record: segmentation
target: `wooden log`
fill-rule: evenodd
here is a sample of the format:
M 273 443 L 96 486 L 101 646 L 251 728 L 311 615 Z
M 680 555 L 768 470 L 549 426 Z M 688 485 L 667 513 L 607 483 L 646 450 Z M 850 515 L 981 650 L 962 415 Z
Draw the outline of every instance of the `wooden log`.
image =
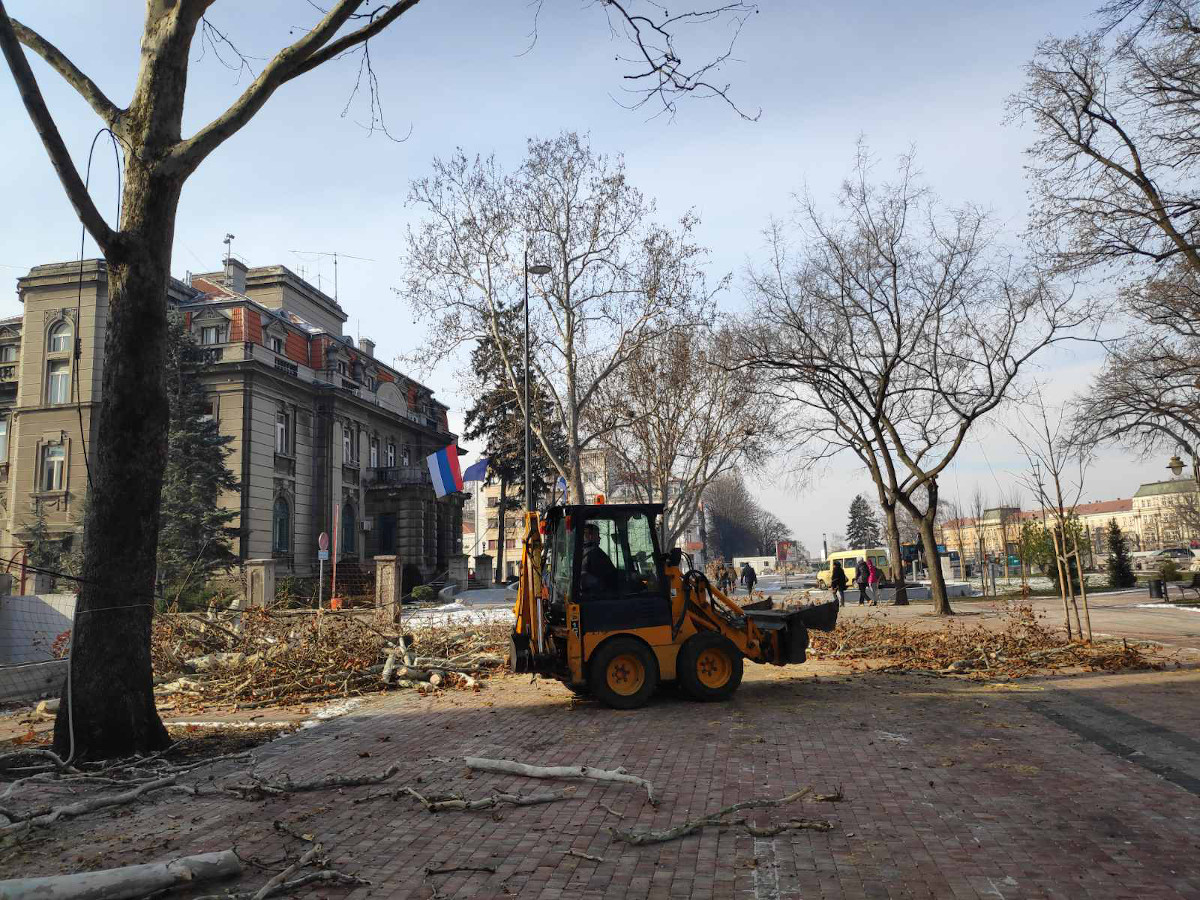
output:
M 67 875 L 14 879 L 0 882 L 0 900 L 119 900 L 143 897 L 178 886 L 237 876 L 241 873 L 241 863 L 233 849 L 219 852 L 183 857 L 169 861 Z
M 474 810 L 491 808 L 501 804 L 520 806 L 537 805 L 571 798 L 575 791 L 572 786 L 561 790 L 523 795 L 502 792 L 491 796 L 475 799 L 455 798 L 443 800 L 429 800 L 413 791 L 408 791 L 424 804 L 425 808 L 431 812 Z
M 587 766 L 532 766 L 508 760 L 501 760 L 471 757 L 465 757 L 464 762 L 469 769 L 537 778 L 585 779 L 633 784 L 646 790 L 649 802 L 656 807 L 658 803 L 652 783 L 645 779 L 629 774 L 623 769 L 605 770 Z

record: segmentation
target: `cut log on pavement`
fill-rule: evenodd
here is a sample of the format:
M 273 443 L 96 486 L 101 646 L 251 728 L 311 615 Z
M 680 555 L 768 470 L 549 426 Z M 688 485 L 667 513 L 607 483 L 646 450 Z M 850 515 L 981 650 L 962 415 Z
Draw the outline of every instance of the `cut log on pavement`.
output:
M 183 857 L 170 861 L 68 875 L 15 879 L 0 882 L 0 900 L 119 900 L 142 897 L 177 886 L 237 876 L 241 873 L 241 864 L 233 849 L 220 852 Z
M 468 769 L 537 778 L 585 779 L 633 784 L 646 790 L 649 802 L 653 806 L 657 806 L 658 802 L 651 781 L 627 773 L 624 769 L 606 770 L 585 766 L 533 766 L 512 761 L 470 757 L 465 757 L 465 763 Z

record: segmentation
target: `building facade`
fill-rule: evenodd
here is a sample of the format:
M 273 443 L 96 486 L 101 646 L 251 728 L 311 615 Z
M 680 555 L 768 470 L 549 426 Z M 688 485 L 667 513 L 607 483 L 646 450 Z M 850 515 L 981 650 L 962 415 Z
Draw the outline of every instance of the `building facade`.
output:
M 1076 505 L 1074 516 L 1089 536 L 1088 547 L 1080 547 L 1085 556 L 1089 549 L 1094 558 L 1101 559 L 1107 554 L 1107 533 L 1110 521 L 1115 520 L 1127 538 L 1131 551 L 1152 551 L 1166 548 L 1200 546 L 1200 493 L 1191 477 L 1142 484 L 1131 498 L 1102 501 Z M 999 562 L 1006 556 L 1017 556 L 1021 529 L 1026 522 L 1052 521 L 1050 512 L 1005 507 L 988 509 L 981 518 L 950 519 L 940 525 L 939 540 L 951 552 L 970 563 L 979 561 L 981 554 L 988 560 Z
M 231 440 L 227 464 L 239 480 L 239 489 L 221 498 L 222 505 L 237 512 L 237 554 L 243 559 L 275 558 L 279 574 L 309 574 L 317 568 L 317 535 L 327 531 L 340 561 L 365 561 L 376 555 L 397 555 L 412 579 L 430 580 L 448 569 L 451 556 L 461 554 L 462 495 L 435 498 L 424 457 L 456 440 L 448 427 L 446 406 L 435 400 L 431 390 L 374 357 L 374 342 L 364 338 L 358 345 L 341 331 L 348 316 L 335 300 L 283 266 L 250 267 L 231 257 L 222 271 L 190 276 L 187 283 L 172 280 L 168 300 L 198 344 L 205 363 L 200 373 L 212 416 Z M 0 443 L 3 447 L 3 522 L 5 546 L 18 549 L 28 540 L 31 521 L 40 513 L 52 534 L 76 532 L 87 489 L 87 449 L 94 439 L 94 415 L 100 397 L 107 304 L 106 266 L 101 259 L 37 267 L 17 282 L 24 313 L 18 320 L 0 320 Z

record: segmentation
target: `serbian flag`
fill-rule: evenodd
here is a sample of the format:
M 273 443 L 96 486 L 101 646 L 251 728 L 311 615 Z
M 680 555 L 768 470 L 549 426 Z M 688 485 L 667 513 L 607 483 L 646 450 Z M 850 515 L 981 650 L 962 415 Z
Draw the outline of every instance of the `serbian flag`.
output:
M 459 467 L 457 446 L 452 444 L 437 451 L 426 458 L 436 496 L 440 498 L 450 493 L 463 491 L 463 480 Z

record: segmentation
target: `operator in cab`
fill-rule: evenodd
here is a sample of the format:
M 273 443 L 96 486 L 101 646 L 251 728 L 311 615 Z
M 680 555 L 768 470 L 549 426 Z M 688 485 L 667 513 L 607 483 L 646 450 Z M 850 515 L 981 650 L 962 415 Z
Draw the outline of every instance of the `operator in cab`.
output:
M 583 551 L 580 571 L 582 592 L 593 594 L 613 593 L 617 591 L 619 586 L 619 574 L 615 566 L 605 551 L 599 546 L 600 534 L 598 526 L 594 523 L 586 523 L 583 530 Z

